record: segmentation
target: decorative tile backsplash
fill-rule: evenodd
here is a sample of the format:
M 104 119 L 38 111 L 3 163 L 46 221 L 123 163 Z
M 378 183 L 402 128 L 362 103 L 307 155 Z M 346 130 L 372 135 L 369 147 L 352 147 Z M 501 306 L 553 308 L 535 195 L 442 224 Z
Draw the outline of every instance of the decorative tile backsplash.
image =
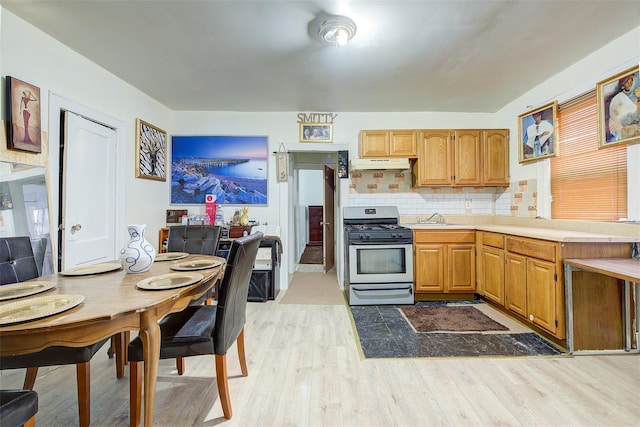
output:
M 530 216 L 535 217 L 537 213 L 536 184 L 535 180 L 525 180 L 511 183 L 508 190 L 501 187 L 435 187 L 415 188 L 411 186 L 412 178 L 410 171 L 402 172 L 387 171 L 365 172 L 358 171 L 350 173 L 349 198 L 351 206 L 384 205 L 392 204 L 397 206 L 401 215 L 421 214 L 427 212 L 436 212 L 446 215 L 491 215 L 514 216 Z

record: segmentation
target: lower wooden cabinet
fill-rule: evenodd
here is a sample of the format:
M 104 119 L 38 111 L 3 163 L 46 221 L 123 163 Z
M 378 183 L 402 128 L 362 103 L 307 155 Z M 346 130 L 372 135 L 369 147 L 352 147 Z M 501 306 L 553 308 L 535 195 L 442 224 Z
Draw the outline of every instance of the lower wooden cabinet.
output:
M 483 246 L 480 251 L 480 258 L 479 262 L 482 266 L 479 273 L 482 277 L 478 278 L 478 282 L 482 283 L 483 295 L 494 302 L 501 305 L 505 305 L 505 257 L 503 249 L 487 246 Z
M 475 231 L 453 231 L 449 232 L 429 231 L 418 231 L 414 232 L 415 252 L 414 268 L 415 272 L 415 293 L 473 293 L 475 289 Z
M 506 254 L 505 279 L 505 305 L 508 309 L 557 337 L 564 338 L 564 323 L 565 325 L 563 283 L 559 280 L 562 269 L 559 244 L 555 242 L 511 236 L 507 236 L 505 240 Z
M 527 317 L 527 300 L 526 257 L 515 254 L 506 254 L 505 271 L 505 307 L 526 319 Z

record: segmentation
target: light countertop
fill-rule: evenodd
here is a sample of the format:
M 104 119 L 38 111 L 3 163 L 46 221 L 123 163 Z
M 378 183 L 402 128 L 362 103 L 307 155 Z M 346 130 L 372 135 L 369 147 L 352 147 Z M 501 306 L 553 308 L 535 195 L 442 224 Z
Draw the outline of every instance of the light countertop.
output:
M 604 233 L 589 231 L 581 231 L 558 228 L 550 228 L 534 226 L 478 223 L 476 224 L 464 224 L 448 223 L 444 225 L 411 223 L 400 224 L 414 230 L 435 231 L 474 230 L 491 232 L 546 240 L 559 242 L 594 243 L 611 243 L 640 242 L 640 227 L 635 235 L 633 228 L 631 233 L 623 235 Z

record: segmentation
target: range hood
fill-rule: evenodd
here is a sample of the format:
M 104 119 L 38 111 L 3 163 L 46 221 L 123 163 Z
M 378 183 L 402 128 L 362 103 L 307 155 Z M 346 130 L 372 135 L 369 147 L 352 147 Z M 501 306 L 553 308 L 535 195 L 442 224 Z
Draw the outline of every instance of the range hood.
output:
M 405 158 L 361 158 L 357 159 L 351 159 L 350 164 L 350 169 L 353 171 L 380 170 L 407 170 L 411 168 L 409 159 Z

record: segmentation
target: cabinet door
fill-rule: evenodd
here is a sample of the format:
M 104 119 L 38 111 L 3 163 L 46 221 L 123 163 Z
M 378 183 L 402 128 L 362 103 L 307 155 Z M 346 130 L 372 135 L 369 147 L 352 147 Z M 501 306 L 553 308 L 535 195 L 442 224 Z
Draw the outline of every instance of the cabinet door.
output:
M 527 318 L 527 268 L 526 257 L 512 254 L 506 255 L 505 278 L 505 304 L 508 309 L 526 318 Z
M 505 186 L 509 186 L 509 130 L 504 130 L 496 129 L 494 130 L 484 130 L 483 135 L 483 184 L 488 185 Z
M 454 133 L 454 154 L 455 158 L 454 163 L 454 183 L 457 185 L 477 185 L 481 184 L 481 131 L 477 130 L 456 130 Z
M 556 280 L 555 263 L 529 258 L 527 261 L 527 305 L 530 321 L 555 335 L 558 328 L 556 315 L 557 311 L 556 300 Z
M 475 245 L 449 244 L 447 247 L 447 260 L 446 260 L 448 272 L 447 284 L 446 291 L 471 292 L 475 291 Z
M 389 139 L 389 132 L 385 130 L 362 130 L 360 137 L 360 158 L 373 157 L 389 157 L 390 150 Z
M 417 184 L 421 186 L 438 185 L 451 185 L 453 181 L 452 164 L 452 155 L 451 132 L 448 130 L 428 130 L 420 132 L 419 145 L 418 144 L 419 157 L 417 163 L 418 167 L 417 180 Z
M 480 273 L 482 276 L 480 279 L 484 287 L 483 294 L 487 298 L 503 306 L 505 305 L 504 293 L 505 291 L 505 258 L 503 250 L 491 247 L 483 246 L 480 253 L 480 265 L 481 263 Z
M 416 131 L 412 130 L 393 130 L 389 132 L 389 157 L 414 158 L 417 156 L 417 138 Z
M 444 284 L 445 280 L 444 269 L 444 265 L 445 245 L 433 244 L 421 244 L 415 246 L 415 276 L 416 292 L 433 291 L 444 291 Z

